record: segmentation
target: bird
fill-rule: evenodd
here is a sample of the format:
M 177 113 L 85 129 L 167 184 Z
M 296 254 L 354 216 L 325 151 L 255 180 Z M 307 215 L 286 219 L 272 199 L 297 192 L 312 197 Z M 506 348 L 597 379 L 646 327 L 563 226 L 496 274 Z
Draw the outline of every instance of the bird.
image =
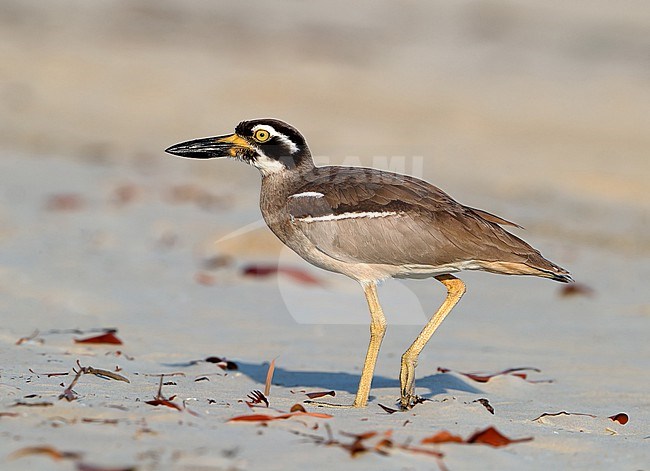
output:
M 386 331 L 386 321 L 377 294 L 377 285 L 388 278 L 434 278 L 446 287 L 446 298 L 401 358 L 399 407 L 406 411 L 423 400 L 415 394 L 415 370 L 420 353 L 438 327 L 462 297 L 466 289 L 464 282 L 453 274 L 465 270 L 477 270 L 504 275 L 530 275 L 567 283 L 573 281 L 569 272 L 543 257 L 539 251 L 502 227 L 519 225 L 486 211 L 462 205 L 436 186 L 415 177 L 372 168 L 337 166 L 316 166 L 306 140 L 296 128 L 278 119 L 265 118 L 241 121 L 231 134 L 195 139 L 175 144 L 165 150 L 168 154 L 193 159 L 231 158 L 258 168 L 261 175 L 260 207 L 263 218 L 270 230 L 288 247 L 312 265 L 356 280 L 363 289 L 370 313 L 370 340 L 353 404 L 340 406 L 361 408 L 367 405 L 379 350 Z

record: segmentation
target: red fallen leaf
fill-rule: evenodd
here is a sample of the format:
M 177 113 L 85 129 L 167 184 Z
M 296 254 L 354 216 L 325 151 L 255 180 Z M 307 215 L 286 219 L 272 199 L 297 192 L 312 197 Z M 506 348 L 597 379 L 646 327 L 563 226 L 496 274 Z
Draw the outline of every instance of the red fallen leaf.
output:
M 273 416 L 266 414 L 251 414 L 249 415 L 236 416 L 228 420 L 227 422 L 265 422 L 275 420 L 282 418 L 287 418 L 280 416 Z
M 335 397 L 336 393 L 333 389 L 329 391 L 315 392 L 305 393 L 306 396 L 310 399 L 315 399 L 320 398 L 326 396 L 330 396 Z
M 152 400 L 146 401 L 145 402 L 145 403 L 150 405 L 157 406 L 165 406 L 181 411 L 182 409 L 180 406 L 174 403 L 169 399 L 165 399 L 160 398 Z
M 445 430 L 439 432 L 429 437 L 422 439 L 421 444 L 428 444 L 453 443 L 470 444 L 483 444 L 495 447 L 501 447 L 509 444 L 529 441 L 533 440 L 532 436 L 520 439 L 511 439 L 503 435 L 493 427 L 489 427 L 485 429 L 478 431 L 465 440 L 461 437 L 453 434 Z
M 428 437 L 421 440 L 421 444 L 428 444 L 447 443 L 451 442 L 458 443 L 463 443 L 464 441 L 460 436 L 452 434 L 445 430 L 443 430 L 433 435 Z
M 277 274 L 283 274 L 293 279 L 294 281 L 305 284 L 318 285 L 322 285 L 321 281 L 305 271 L 297 268 L 281 267 L 266 265 L 250 265 L 245 267 L 242 272 L 244 276 L 257 277 L 266 277 Z
M 625 413 L 619 413 L 608 417 L 612 420 L 619 423 L 619 424 L 623 425 L 627 424 L 629 420 L 629 416 Z
M 282 420 L 287 419 L 298 416 L 306 416 L 318 418 L 332 418 L 332 416 L 328 414 L 321 413 L 305 412 L 293 412 L 274 416 L 266 414 L 254 414 L 238 416 L 231 418 L 226 422 L 266 422 L 276 420 Z
M 47 200 L 45 204 L 45 209 L 48 211 L 76 211 L 81 209 L 84 205 L 84 199 L 80 195 L 72 193 L 63 193 L 59 194 L 51 195 Z
M 300 269 L 294 268 L 280 267 L 279 272 L 288 276 L 294 280 L 300 283 L 314 285 L 322 285 L 321 281 L 305 271 Z
M 68 459 L 77 459 L 81 458 L 81 454 L 76 452 L 61 451 L 51 446 L 35 446 L 31 447 L 25 447 L 18 450 L 9 455 L 9 459 L 15 459 L 31 455 L 46 455 L 55 460 Z
M 590 297 L 594 295 L 595 291 L 590 287 L 584 284 L 580 283 L 572 283 L 561 287 L 559 294 L 562 298 L 563 297 L 583 296 Z
M 531 367 L 511 368 L 493 374 L 473 373 L 467 373 L 455 371 L 447 368 L 438 367 L 437 372 L 444 373 L 454 372 L 467 377 L 477 382 L 486 383 L 494 377 L 508 375 L 515 376 L 523 379 L 531 383 L 548 382 L 552 382 L 552 380 L 541 380 L 537 381 L 527 380 L 527 373 L 521 373 L 521 371 L 529 371 L 542 372 L 537 368 Z
M 197 283 L 206 286 L 212 286 L 216 283 L 216 279 L 213 275 L 203 272 L 199 272 L 195 274 L 194 279 Z
M 103 334 L 87 338 L 81 339 L 74 339 L 74 343 L 95 344 L 121 344 L 123 343 L 115 334 L 116 331 L 110 331 Z
M 115 205 L 119 206 L 123 206 L 134 201 L 138 196 L 140 192 L 140 188 L 136 185 L 132 184 L 123 184 L 113 189 L 112 201 Z
M 515 443 L 527 442 L 533 440 L 533 437 L 529 437 L 518 439 L 511 439 L 503 435 L 493 427 L 489 427 L 477 432 L 468 438 L 466 442 L 471 444 L 476 443 L 489 445 L 495 447 L 500 447 Z
M 365 440 L 373 437 L 377 435 L 379 433 L 376 431 L 370 431 L 363 433 L 359 434 L 355 434 L 342 431 L 341 430 L 341 435 L 354 438 L 358 440 Z

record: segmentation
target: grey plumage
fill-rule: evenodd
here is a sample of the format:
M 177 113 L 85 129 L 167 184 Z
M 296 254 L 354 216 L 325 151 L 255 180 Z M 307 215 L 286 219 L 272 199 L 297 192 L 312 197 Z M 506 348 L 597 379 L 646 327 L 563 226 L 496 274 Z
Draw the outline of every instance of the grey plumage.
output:
M 519 226 L 496 215 L 460 204 L 435 186 L 413 177 L 367 168 L 341 167 L 315 167 L 305 139 L 294 127 L 273 118 L 240 122 L 234 134 L 185 142 L 168 148 L 167 152 L 189 158 L 235 158 L 258 168 L 263 177 L 259 207 L 268 226 L 284 244 L 313 265 L 348 276 L 361 282 L 371 315 L 369 345 L 353 407 L 363 407 L 367 403 L 376 360 L 387 325 L 377 295 L 376 282 L 391 277 L 415 278 L 434 277 L 446 287 L 448 296 L 401 358 L 400 374 L 400 405 L 405 410 L 420 402 L 415 394 L 415 368 L 419 354 L 433 334 L 466 291 L 464 282 L 450 274 L 463 270 L 481 270 L 495 273 L 540 276 L 563 282 L 571 281 L 570 273 L 543 257 L 536 249 L 500 226 Z

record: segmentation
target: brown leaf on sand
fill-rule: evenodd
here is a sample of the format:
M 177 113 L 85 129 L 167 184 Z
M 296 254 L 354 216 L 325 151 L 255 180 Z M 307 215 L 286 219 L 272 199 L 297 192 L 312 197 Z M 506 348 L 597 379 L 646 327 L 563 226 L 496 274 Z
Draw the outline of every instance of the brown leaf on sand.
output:
M 122 341 L 115 335 L 117 331 L 115 330 L 110 330 L 102 334 L 95 336 L 82 339 L 74 339 L 74 343 L 93 344 L 122 344 Z
M 488 399 L 482 398 L 471 401 L 474 403 L 479 403 L 485 407 L 488 411 L 489 412 L 494 415 L 495 411 L 493 407 L 489 402 Z
M 500 447 L 515 443 L 525 442 L 533 440 L 532 436 L 520 439 L 511 439 L 503 435 L 495 427 L 490 427 L 476 432 L 466 439 L 462 439 L 462 437 L 453 434 L 445 430 L 439 432 L 429 437 L 424 438 L 420 443 L 425 444 L 456 443 L 467 444 L 482 444 L 496 447 Z
M 456 371 L 446 368 L 438 367 L 437 371 L 441 373 L 449 373 L 453 372 L 464 376 L 477 382 L 485 383 L 498 376 L 515 376 L 525 380 L 530 383 L 551 382 L 553 380 L 527 380 L 527 374 L 522 371 L 527 371 L 542 372 L 538 368 L 530 367 L 511 368 L 495 373 L 490 374 L 482 373 L 467 373 Z
M 276 359 L 274 358 L 269 365 L 269 367 L 267 371 L 267 374 L 265 384 L 264 395 L 269 397 L 270 393 L 271 385 L 275 367 L 275 361 Z
M 579 296 L 592 297 L 595 292 L 592 288 L 584 284 L 580 283 L 572 283 L 564 286 L 560 289 L 559 294 L 562 297 L 574 297 Z
M 160 375 L 159 387 L 155 397 L 153 400 L 145 401 L 145 403 L 154 406 L 164 406 L 175 409 L 182 412 L 182 407 L 172 402 L 172 400 L 176 397 L 175 395 L 165 398 L 162 393 L 163 382 L 165 374 Z
M 378 406 L 390 415 L 400 411 L 397 409 L 391 408 L 384 405 L 380 403 L 378 403 Z
M 155 399 L 153 400 L 145 401 L 145 403 L 154 406 L 164 406 L 172 408 L 181 411 L 182 407 L 176 404 L 171 401 L 175 396 L 173 396 L 168 399 L 162 398 Z
M 302 269 L 287 267 L 280 267 L 273 265 L 249 265 L 243 268 L 242 273 L 244 276 L 255 277 L 267 277 L 272 275 L 281 274 L 285 275 L 299 283 L 311 285 L 323 285 L 321 281 Z
M 77 211 L 83 208 L 85 202 L 82 196 L 72 193 L 60 193 L 48 197 L 45 204 L 45 209 L 48 211 Z
M 445 430 L 443 430 L 433 435 L 428 437 L 421 440 L 421 444 L 433 444 L 454 442 L 455 443 L 464 443 L 462 437 L 453 434 Z
M 622 425 L 626 425 L 627 424 L 629 420 L 629 416 L 625 413 L 619 413 L 608 417 L 612 420 Z
M 559 411 L 561 412 L 553 413 L 544 413 L 534 419 L 531 420 L 539 422 L 545 417 L 554 417 L 566 415 L 567 416 L 573 415 L 580 416 L 585 416 L 593 418 L 596 418 L 597 416 L 592 414 L 582 413 L 572 413 L 565 411 Z
M 112 195 L 111 201 L 117 206 L 123 206 L 128 204 L 134 202 L 141 192 L 141 188 L 134 184 L 126 183 L 120 185 L 113 190 Z
M 475 433 L 467 439 L 467 443 L 476 443 L 483 444 L 495 447 L 500 447 L 515 443 L 527 442 L 533 440 L 533 437 L 529 437 L 518 439 L 511 439 L 503 435 L 494 427 L 489 427 Z
M 297 403 L 290 408 L 290 412 L 306 412 L 305 408 L 301 404 Z
M 93 465 L 81 462 L 76 464 L 76 470 L 79 471 L 134 471 L 138 468 L 134 467 L 108 467 Z
M 238 370 L 238 365 L 234 362 L 219 357 L 213 356 L 205 358 L 204 362 L 215 363 L 219 367 L 224 370 Z
M 267 422 L 277 420 L 289 419 L 293 417 L 300 417 L 305 416 L 317 418 L 324 418 L 328 419 L 334 417 L 330 415 L 322 413 L 305 412 L 297 411 L 299 412 L 294 412 L 277 415 L 261 414 L 253 414 L 237 416 L 230 419 L 226 422 Z
M 34 341 L 40 343 L 44 343 L 44 339 L 40 338 L 38 338 L 39 332 L 37 328 L 31 335 L 30 335 L 26 337 L 22 337 L 15 342 L 15 345 L 20 345 L 25 342 L 30 341 Z
M 216 277 L 208 273 L 203 272 L 199 272 L 195 274 L 194 279 L 197 283 L 202 285 L 205 286 L 212 286 L 216 284 Z
M 51 446 L 44 445 L 46 446 L 41 446 L 25 447 L 15 451 L 9 455 L 8 459 L 16 459 L 32 455 L 45 455 L 55 460 L 69 459 L 73 459 L 73 460 L 81 458 L 81 454 L 76 452 L 61 451 Z
M 306 396 L 310 399 L 315 399 L 320 398 L 326 396 L 330 396 L 335 397 L 336 393 L 334 390 L 329 390 L 331 391 L 313 392 L 305 393 Z

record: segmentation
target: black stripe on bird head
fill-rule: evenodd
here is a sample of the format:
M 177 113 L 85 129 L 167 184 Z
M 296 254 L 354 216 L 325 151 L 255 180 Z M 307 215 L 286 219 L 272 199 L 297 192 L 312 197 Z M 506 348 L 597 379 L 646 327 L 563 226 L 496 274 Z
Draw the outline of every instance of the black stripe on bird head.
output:
M 267 158 L 281 163 L 289 170 L 306 164 L 313 165 L 311 155 L 305 139 L 297 129 L 282 121 L 275 119 L 258 119 L 254 120 L 243 121 L 236 126 L 236 133 L 245 138 Z

